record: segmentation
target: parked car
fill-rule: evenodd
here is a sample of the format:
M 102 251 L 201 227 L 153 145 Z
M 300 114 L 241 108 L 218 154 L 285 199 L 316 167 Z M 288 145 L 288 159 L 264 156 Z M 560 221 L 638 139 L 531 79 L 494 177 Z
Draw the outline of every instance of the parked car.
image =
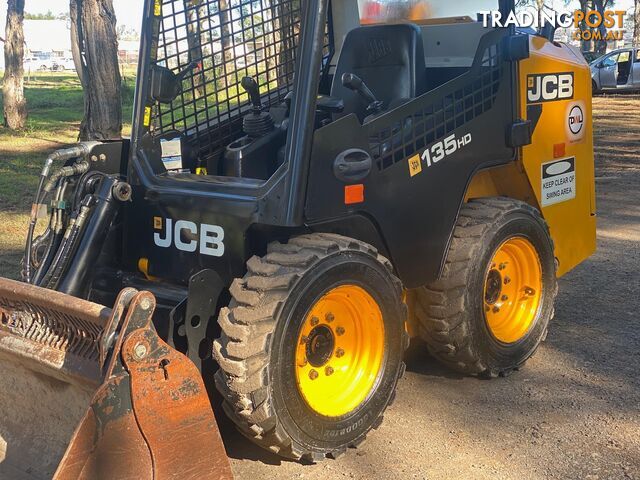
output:
M 53 61 L 51 58 L 33 57 L 26 57 L 23 64 L 25 71 L 49 71 L 53 69 Z
M 53 71 L 72 71 L 76 70 L 75 63 L 72 57 L 66 57 L 62 58 L 58 58 L 54 60 L 53 65 Z
M 594 93 L 617 91 L 625 91 L 640 90 L 640 48 L 627 48 L 613 51 L 597 59 L 591 63 L 591 69 Z

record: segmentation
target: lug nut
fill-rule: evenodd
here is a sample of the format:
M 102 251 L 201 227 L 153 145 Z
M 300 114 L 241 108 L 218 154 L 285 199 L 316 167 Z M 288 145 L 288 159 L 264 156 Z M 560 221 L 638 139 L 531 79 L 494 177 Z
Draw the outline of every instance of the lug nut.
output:
M 338 327 L 336 330 L 337 335 L 340 336 L 344 334 L 345 333 L 345 329 L 342 327 Z
M 488 312 L 492 311 L 491 310 L 491 309 L 487 304 L 485 307 L 485 311 Z
M 308 337 L 303 335 L 300 340 L 300 342 L 302 345 L 306 344 L 309 340 L 309 338 Z
M 535 290 L 529 287 L 526 287 L 525 290 L 525 294 L 529 296 L 531 296 L 535 295 Z
M 335 318 L 333 314 L 330 312 L 325 315 L 325 320 L 329 323 L 333 322 Z
M 502 295 L 501 299 L 504 303 L 505 302 L 508 300 L 508 296 L 506 295 Z
M 498 313 L 500 312 L 500 308 L 498 306 L 494 306 L 493 309 L 493 313 Z
M 342 358 L 340 357 L 344 356 L 345 352 L 342 348 L 338 348 L 335 354 L 337 358 Z
M 507 285 L 511 282 L 511 281 L 510 277 L 506 276 L 504 278 L 504 284 Z
M 309 377 L 312 381 L 313 380 L 317 379 L 319 375 L 317 371 L 313 369 L 309 372 Z
M 135 345 L 134 350 L 134 356 L 139 360 L 141 360 L 145 358 L 147 354 L 148 350 L 146 345 L 142 343 L 139 343 Z
M 334 369 L 330 366 L 327 366 L 325 369 L 325 374 L 328 376 L 332 375 L 334 373 Z
M 311 321 L 311 325 L 315 327 L 316 326 L 319 324 L 319 319 L 316 317 L 312 317 Z
M 499 270 L 503 270 L 506 269 L 506 263 L 501 263 L 499 266 Z

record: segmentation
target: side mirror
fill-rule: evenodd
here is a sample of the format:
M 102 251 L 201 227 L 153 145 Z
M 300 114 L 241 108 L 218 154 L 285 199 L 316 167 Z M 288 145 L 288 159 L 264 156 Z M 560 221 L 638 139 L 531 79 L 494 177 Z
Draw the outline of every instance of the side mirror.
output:
M 196 63 L 191 63 L 183 70 L 177 74 L 165 67 L 157 65 L 153 65 L 151 71 L 151 98 L 161 103 L 170 103 L 175 100 L 182 90 L 182 82 L 187 74 L 195 67 Z
M 176 99 L 180 92 L 181 86 L 176 75 L 172 71 L 167 68 L 156 65 L 153 64 L 151 74 L 151 97 L 155 100 L 161 103 L 169 103 Z
M 552 42 L 554 41 L 555 37 L 556 30 L 556 26 L 552 25 L 551 23 L 547 22 L 540 30 L 538 35 Z

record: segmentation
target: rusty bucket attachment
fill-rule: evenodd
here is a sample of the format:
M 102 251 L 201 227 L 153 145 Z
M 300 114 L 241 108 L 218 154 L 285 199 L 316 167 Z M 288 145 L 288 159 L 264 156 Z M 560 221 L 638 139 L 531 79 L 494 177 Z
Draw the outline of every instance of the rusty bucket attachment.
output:
M 199 371 L 187 357 L 169 347 L 157 334 L 151 322 L 156 300 L 151 293 L 127 289 L 121 292 L 113 309 L 108 308 L 52 291 L 0 278 L 0 356 L 9 356 L 30 369 L 68 383 L 97 390 L 54 475 L 56 480 L 87 479 L 161 479 L 177 477 L 184 479 L 229 479 L 233 477 L 210 403 Z

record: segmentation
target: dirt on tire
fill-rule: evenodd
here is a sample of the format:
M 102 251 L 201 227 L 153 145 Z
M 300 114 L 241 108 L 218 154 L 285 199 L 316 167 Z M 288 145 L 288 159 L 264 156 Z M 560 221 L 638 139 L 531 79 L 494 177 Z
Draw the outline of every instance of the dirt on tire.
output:
M 391 263 L 372 247 L 362 242 L 333 234 L 317 233 L 292 238 L 285 244 L 275 242 L 269 245 L 267 256 L 261 257 L 254 256 L 247 262 L 247 273 L 243 279 L 236 279 L 229 290 L 233 298 L 228 308 L 223 308 L 220 314 L 221 337 L 213 342 L 214 356 L 220 366 L 215 378 L 216 387 L 224 399 L 223 409 L 244 435 L 258 445 L 284 457 L 309 463 L 339 456 L 361 444 L 371 429 L 376 429 L 382 422 L 382 416 L 395 392 L 397 382 L 405 370 L 401 357 L 409 342 L 403 325 L 407 309 L 402 301 L 402 284 L 394 274 Z M 288 364 L 281 359 L 288 331 L 295 327 L 284 327 L 289 316 L 293 317 L 315 286 L 326 280 L 330 283 L 344 280 L 344 271 L 352 272 L 356 265 L 359 270 L 364 267 L 382 274 L 388 312 L 395 312 L 389 318 L 389 325 L 394 323 L 397 336 L 387 335 L 389 349 L 393 352 L 388 355 L 375 394 L 370 395 L 362 409 L 346 420 L 351 431 L 342 437 L 326 435 L 330 428 L 340 429 L 341 420 L 312 422 L 311 419 L 302 429 L 293 407 L 284 400 L 288 382 L 280 381 L 278 371 L 285 371 L 284 378 L 288 378 Z M 331 280 L 331 269 L 322 270 L 322 275 L 314 273 L 321 265 L 333 263 L 345 269 L 339 278 Z M 297 415 L 307 420 L 310 414 L 304 406 Z M 306 287 L 304 295 L 294 293 L 302 286 Z M 278 395 L 284 399 L 278 407 Z M 287 397 L 297 397 L 295 391 Z M 359 428 L 350 428 L 356 422 Z M 394 343 L 398 350 L 391 350 Z M 273 352 L 279 352 L 275 359 Z
M 461 209 L 445 265 L 440 279 L 425 287 L 414 290 L 416 319 L 419 324 L 420 336 L 427 344 L 429 352 L 445 366 L 461 373 L 490 379 L 499 376 L 505 376 L 518 369 L 530 358 L 546 335 L 548 322 L 553 315 L 553 305 L 557 292 L 556 272 L 553 255 L 553 244 L 550 239 L 549 228 L 538 210 L 525 203 L 507 198 L 489 198 L 470 201 Z M 484 325 L 481 309 L 485 307 L 478 300 L 485 292 L 485 277 L 482 272 L 490 262 L 490 258 L 485 261 L 481 258 L 492 254 L 490 244 L 498 238 L 499 243 L 510 237 L 499 233 L 500 229 L 506 227 L 505 220 L 510 217 L 521 222 L 515 228 L 518 233 L 523 232 L 522 221 L 536 232 L 539 244 L 538 252 L 544 252 L 544 270 L 545 286 L 540 308 L 529 331 L 513 344 L 507 347 L 495 341 Z M 503 284 L 502 277 L 498 274 L 500 289 Z

